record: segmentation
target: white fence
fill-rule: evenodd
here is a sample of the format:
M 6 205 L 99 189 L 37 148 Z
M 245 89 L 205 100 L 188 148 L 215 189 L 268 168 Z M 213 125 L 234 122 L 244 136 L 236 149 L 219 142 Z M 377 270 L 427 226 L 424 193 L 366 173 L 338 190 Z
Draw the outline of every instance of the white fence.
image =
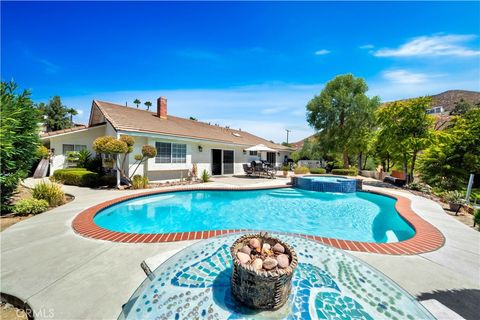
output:
M 298 162 L 298 166 L 306 167 L 311 168 L 321 168 L 326 166 L 324 165 L 326 165 L 324 161 L 316 160 L 299 160 Z

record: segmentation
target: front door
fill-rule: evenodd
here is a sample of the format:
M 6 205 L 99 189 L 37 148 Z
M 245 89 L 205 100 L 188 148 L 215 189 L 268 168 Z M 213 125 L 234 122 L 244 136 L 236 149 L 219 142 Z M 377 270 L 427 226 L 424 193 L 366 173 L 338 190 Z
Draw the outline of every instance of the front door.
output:
M 218 149 L 212 149 L 212 175 L 221 175 L 222 173 L 222 150 Z
M 233 174 L 234 172 L 234 152 L 230 150 L 223 150 L 223 174 Z
M 276 164 L 276 153 L 274 152 L 267 152 L 267 161 L 273 166 L 277 165 Z

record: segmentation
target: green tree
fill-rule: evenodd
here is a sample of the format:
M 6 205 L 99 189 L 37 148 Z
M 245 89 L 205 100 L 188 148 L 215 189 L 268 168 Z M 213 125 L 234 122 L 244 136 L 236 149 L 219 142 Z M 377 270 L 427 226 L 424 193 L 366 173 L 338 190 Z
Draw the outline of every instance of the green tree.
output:
M 147 108 L 148 111 L 149 109 L 152 105 L 153 104 L 149 101 L 147 101 L 144 103 Z
M 65 129 L 73 127 L 73 115 L 77 115 L 77 111 L 62 104 L 60 96 L 54 96 L 47 104 L 43 103 L 38 104 L 38 108 L 43 116 L 47 131 L 53 131 Z
M 408 182 L 413 181 L 414 172 L 418 153 L 425 148 L 432 142 L 433 136 L 433 132 L 434 118 L 426 113 L 426 110 L 430 108 L 431 98 L 427 97 L 421 97 L 412 99 L 394 102 L 386 104 L 377 110 L 376 115 L 379 127 L 380 127 L 377 138 L 383 150 L 391 155 L 400 155 L 403 171 L 408 175 Z
M 370 120 L 374 111 L 379 105 L 379 97 L 368 98 L 366 94 L 368 87 L 363 78 L 356 78 L 350 74 L 338 76 L 328 82 L 322 91 L 319 96 L 315 96 L 307 105 L 307 121 L 317 132 L 318 137 L 323 149 L 329 152 L 337 152 L 343 154 L 343 164 L 346 169 L 350 165 L 349 154 L 358 152 L 357 144 L 362 138 L 362 131 L 366 125 L 370 125 Z
M 131 172 L 130 179 L 134 178 L 135 173 L 138 169 L 140 165 L 144 163 L 149 159 L 153 158 L 157 155 L 157 151 L 156 148 L 150 145 L 144 145 L 142 148 L 142 152 L 141 154 L 137 154 L 134 156 L 135 162 L 132 166 L 136 166 L 133 172 L 132 174 Z
M 467 101 L 462 98 L 460 100 L 454 103 L 454 108 L 450 113 L 450 115 L 463 115 L 469 111 L 470 110 L 474 108 L 474 106 Z
M 138 109 L 139 105 L 139 104 L 142 102 L 138 99 L 136 99 L 133 101 L 134 105 L 135 103 Z
M 450 126 L 442 132 L 437 134 L 437 138 L 434 143 L 423 152 L 419 160 L 419 170 L 422 180 L 434 187 L 449 190 L 455 190 L 466 186 L 470 173 L 480 174 L 480 109 L 476 108 L 468 110 L 463 116 L 453 117 Z
M 15 83 L 11 82 L 1 82 L 0 95 L 1 95 L 0 108 L 1 127 L 0 128 L 0 148 L 1 168 L 0 173 L 1 195 L 1 211 L 7 210 L 11 195 L 15 190 L 20 180 L 27 177 L 28 172 L 38 155 L 37 151 L 39 145 L 38 124 L 40 120 L 39 113 L 30 98 L 30 94 L 27 90 L 20 93 L 16 92 L 17 87 Z
M 73 126 L 74 124 L 73 120 L 73 116 L 77 115 L 78 113 L 76 109 L 72 108 L 68 108 L 67 110 L 67 114 L 69 115 L 70 122 L 70 126 Z
M 118 139 L 111 136 L 102 136 L 94 140 L 93 145 L 93 149 L 98 153 L 112 155 L 115 157 L 115 168 L 119 172 L 121 177 L 128 181 L 131 181 L 125 171 L 125 164 L 127 159 L 129 155 L 133 150 L 133 146 L 135 142 L 134 138 L 127 135 L 123 135 Z

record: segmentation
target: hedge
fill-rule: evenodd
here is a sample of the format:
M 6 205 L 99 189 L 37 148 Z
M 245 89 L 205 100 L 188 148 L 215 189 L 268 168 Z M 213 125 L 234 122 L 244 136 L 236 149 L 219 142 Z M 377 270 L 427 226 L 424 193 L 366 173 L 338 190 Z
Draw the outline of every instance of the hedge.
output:
M 92 172 L 87 170 L 83 168 L 78 168 L 78 170 L 72 170 L 73 168 L 68 169 L 64 169 L 56 170 L 53 175 L 54 179 L 63 183 L 67 185 L 72 185 L 85 187 L 89 187 L 96 186 L 99 178 L 97 173 Z
M 355 176 L 358 174 L 358 170 L 354 168 L 352 169 L 332 169 L 331 173 L 335 175 L 340 175 Z
M 84 168 L 70 167 L 72 168 L 68 168 L 56 170 L 57 171 L 61 171 L 59 170 L 67 172 L 68 170 L 68 172 L 73 171 L 85 171 L 88 169 Z
M 308 167 L 304 167 L 300 166 L 294 169 L 294 173 L 297 174 L 308 174 L 310 171 Z
M 326 172 L 327 171 L 323 168 L 310 168 L 310 173 L 315 174 L 325 174 Z

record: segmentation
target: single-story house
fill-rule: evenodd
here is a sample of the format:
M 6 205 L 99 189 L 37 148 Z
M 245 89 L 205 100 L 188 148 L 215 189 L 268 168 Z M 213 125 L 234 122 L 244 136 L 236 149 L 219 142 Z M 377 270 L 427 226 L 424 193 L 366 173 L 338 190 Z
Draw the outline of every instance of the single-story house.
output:
M 88 125 L 41 134 L 41 138 L 44 143 L 51 151 L 50 175 L 56 170 L 67 167 L 66 156 L 67 152 L 86 149 L 95 154 L 92 145 L 94 140 L 101 136 L 109 135 L 117 138 L 123 135 L 133 136 L 135 140 L 134 150 L 130 155 L 126 166 L 127 172 L 133 170 L 134 156 L 141 153 L 142 146 L 146 144 L 153 146 L 157 149 L 157 156 L 147 161 L 135 173 L 145 175 L 151 181 L 185 178 L 193 164 L 197 164 L 199 174 L 205 169 L 212 175 L 234 175 L 243 173 L 243 164 L 249 163 L 253 160 L 264 159 L 279 167 L 292 150 L 287 147 L 280 145 L 243 131 L 169 115 L 167 111 L 167 99 L 161 96 L 157 101 L 157 108 L 156 112 L 149 111 L 96 100 L 93 100 Z M 263 144 L 276 152 L 251 152 L 244 150 L 257 144 Z

